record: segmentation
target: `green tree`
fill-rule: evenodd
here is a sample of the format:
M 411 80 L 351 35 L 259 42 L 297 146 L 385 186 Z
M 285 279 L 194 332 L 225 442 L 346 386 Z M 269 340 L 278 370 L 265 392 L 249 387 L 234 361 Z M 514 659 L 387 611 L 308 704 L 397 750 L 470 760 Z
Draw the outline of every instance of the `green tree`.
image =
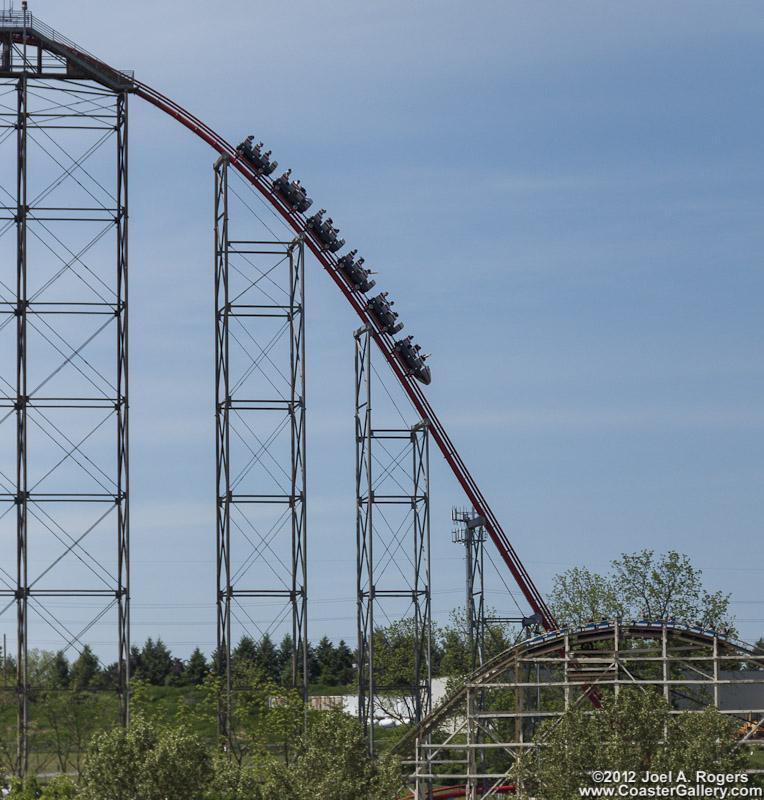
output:
M 625 606 L 633 612 L 641 609 L 649 618 L 664 618 L 671 615 L 683 621 L 696 621 L 718 627 L 729 625 L 728 614 L 729 596 L 719 591 L 710 594 L 702 585 L 702 570 L 693 567 L 688 556 L 671 551 L 657 558 L 651 549 L 629 555 L 625 554 L 612 562 L 614 587 Z
M 11 652 L 4 652 L 3 649 L 2 644 L 0 644 L 0 657 L 1 655 L 0 665 L 3 669 L 3 685 L 7 685 L 14 680 L 15 676 L 16 666 L 15 658 Z
M 53 778 L 44 786 L 40 786 L 35 776 L 30 776 L 22 781 L 16 778 L 11 781 L 11 790 L 7 797 L 11 800 L 74 800 L 77 795 L 77 785 L 68 775 L 60 775 Z
M 56 656 L 55 652 L 34 648 L 30 648 L 27 654 L 27 659 L 28 679 L 31 686 L 41 686 L 48 685 L 50 674 L 50 668 Z
M 736 722 L 710 706 L 700 713 L 686 712 L 677 717 L 670 714 L 670 706 L 658 692 L 623 689 L 617 697 L 604 697 L 601 708 L 592 714 L 591 707 L 581 703 L 573 706 L 557 721 L 545 723 L 536 738 L 544 745 L 525 760 L 523 780 L 535 788 L 535 796 L 543 800 L 578 800 L 580 787 L 593 786 L 591 772 L 597 770 L 633 770 L 640 775 L 646 771 L 660 773 L 684 771 L 693 775 L 696 768 L 718 773 L 736 773 L 745 767 L 746 754 L 738 748 L 735 740 Z
M 205 677 L 209 672 L 209 668 L 204 655 L 198 646 L 196 647 L 185 666 L 183 673 L 182 680 L 183 684 L 190 686 L 196 686 L 202 683 Z
M 46 671 L 46 679 L 45 683 L 52 688 L 66 688 L 69 683 L 69 674 L 70 666 L 63 652 L 60 649 L 53 657 L 50 662 Z
M 69 680 L 70 686 L 75 689 L 85 689 L 91 685 L 99 673 L 99 662 L 89 645 L 85 645 L 79 656 L 71 665 Z
M 152 685 L 164 685 L 170 675 L 172 666 L 172 655 L 159 636 L 155 642 L 149 636 L 141 650 L 139 663 L 134 674 L 139 678 L 147 681 Z
M 30 776 L 25 779 L 16 778 L 12 778 L 10 784 L 10 793 L 7 795 L 10 800 L 38 800 L 42 794 L 42 790 L 35 776 Z
M 278 652 L 279 679 L 283 686 L 288 686 L 292 684 L 292 658 L 294 647 L 291 635 L 286 634 L 281 641 Z
M 242 635 L 237 645 L 231 652 L 231 663 L 232 671 L 237 672 L 247 669 L 256 663 L 257 653 L 257 647 L 253 639 L 246 635 Z M 225 670 L 225 662 L 223 659 L 223 675 Z
M 307 642 L 307 661 L 308 683 L 314 683 L 318 680 L 319 674 L 319 667 L 314 648 L 311 642 Z M 298 653 L 298 659 L 302 656 Z
M 575 567 L 555 576 L 552 592 L 549 601 L 550 609 L 559 624 L 580 624 L 591 619 L 599 620 L 601 617 L 612 618 L 628 613 L 623 602 L 619 597 L 611 577 L 593 573 L 585 567 Z
M 730 626 L 729 597 L 721 592 L 709 592 L 703 587 L 701 570 L 693 567 L 688 556 L 671 551 L 657 557 L 651 549 L 631 554 L 625 554 L 611 562 L 611 571 L 605 575 L 594 574 L 585 568 L 576 567 L 559 575 L 555 579 L 549 602 L 550 607 L 559 624 L 577 624 L 602 617 L 637 616 L 659 619 L 671 616 L 686 622 L 696 621 L 719 628 Z
M 462 606 L 452 611 L 449 616 L 449 622 L 438 632 L 440 657 L 435 671 L 439 674 L 461 678 L 466 677 L 471 671 L 471 651 L 466 611 Z M 486 661 L 511 647 L 514 637 L 511 625 L 490 621 L 485 624 L 484 637 L 484 655 Z M 492 610 L 486 616 L 497 616 Z
M 213 765 L 209 752 L 201 739 L 183 727 L 164 728 L 151 723 L 139 715 L 132 719 L 129 729 L 118 727 L 94 737 L 86 755 L 82 791 L 82 800 L 133 800 L 139 797 L 143 800 L 187 800 L 200 797 L 213 780 Z
M 272 759 L 262 771 L 264 775 L 263 797 L 277 797 L 281 800 L 303 800 L 310 797 L 323 797 L 335 800 L 389 800 L 396 797 L 401 781 L 398 765 L 390 755 L 374 756 L 369 754 L 366 740 L 357 721 L 339 711 L 312 714 L 307 731 L 298 740 L 295 761 L 287 765 Z
M 265 633 L 256 647 L 254 662 L 256 666 L 268 680 L 276 681 L 279 677 L 279 665 L 278 652 L 268 633 Z
M 318 645 L 315 652 L 319 668 L 318 682 L 323 685 L 332 686 L 338 683 L 336 674 L 335 649 L 332 643 L 327 636 L 323 636 Z
M 40 723 L 46 734 L 47 746 L 55 757 L 57 769 L 63 773 L 74 771 L 81 773 L 81 760 L 91 736 L 113 715 L 113 710 L 103 703 L 94 694 L 87 692 L 54 689 L 43 693 L 35 704 Z
M 205 795 L 205 800 L 258 800 L 262 797 L 261 790 L 261 782 L 255 770 L 221 756 L 214 760 L 214 775 L 212 779 L 212 785 Z
M 345 641 L 341 639 L 338 644 L 335 651 L 335 672 L 338 684 L 344 686 L 353 682 L 356 674 L 355 669 L 355 656 L 348 646 Z
M 414 618 L 405 618 L 374 630 L 374 651 L 376 696 L 381 706 L 393 716 L 395 706 L 402 702 L 405 706 L 407 716 L 414 717 L 419 688 L 426 678 L 425 667 L 423 659 L 424 647 L 421 639 L 417 648 L 416 624 Z M 416 674 L 417 649 L 419 649 L 420 664 L 419 685 L 417 687 Z M 433 651 L 437 643 L 433 640 Z

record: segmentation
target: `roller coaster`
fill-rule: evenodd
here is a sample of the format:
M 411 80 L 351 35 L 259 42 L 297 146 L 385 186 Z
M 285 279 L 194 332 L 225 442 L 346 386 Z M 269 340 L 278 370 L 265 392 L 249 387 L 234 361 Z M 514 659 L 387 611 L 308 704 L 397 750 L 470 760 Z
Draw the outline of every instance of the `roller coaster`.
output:
M 430 371 L 411 336 L 395 341 L 391 332 L 397 327 L 387 301 L 379 297 L 367 299 L 366 294 L 374 285 L 354 251 L 341 256 L 335 255 L 339 241 L 317 214 L 309 219 L 303 215 L 310 203 L 305 191 L 291 176 L 291 169 L 272 181 L 270 175 L 276 163 L 248 139 L 237 146 L 232 145 L 213 129 L 178 104 L 126 72 L 114 69 L 24 11 L 4 13 L 0 20 L 0 38 L 3 44 L 2 73 L 8 77 L 34 74 L 92 80 L 112 91 L 137 95 L 179 122 L 230 162 L 297 234 L 305 234 L 306 244 L 361 320 L 369 326 L 376 344 L 420 416 L 429 422 L 431 433 L 442 454 L 477 513 L 485 518 L 487 532 L 533 612 L 540 615 L 546 628 L 554 628 L 553 617 L 503 529 L 420 387 L 430 382 Z M 43 64 L 43 54 L 49 54 L 59 65 L 58 73 Z
M 8 395 L 0 403 L 16 421 L 16 477 L 5 476 L 0 499 L 16 512 L 16 577 L 5 571 L 0 595 L 10 598 L 4 609 L 17 605 L 18 664 L 25 665 L 28 642 L 27 609 L 47 614 L 48 624 L 61 632 L 61 623 L 44 608 L 44 597 L 87 596 L 118 605 L 119 691 L 122 718 L 128 718 L 129 586 L 129 543 L 127 347 L 127 99 L 131 94 L 146 101 L 192 132 L 219 154 L 215 169 L 235 170 L 294 233 L 300 248 L 310 250 L 363 323 L 361 329 L 373 340 L 420 418 L 420 429 L 432 436 L 529 605 L 532 618 L 553 629 L 554 618 L 423 391 L 432 378 L 426 355 L 412 335 L 398 336 L 403 326 L 386 291 L 370 295 L 376 281 L 355 248 L 349 249 L 324 208 L 308 216 L 313 200 L 289 168 L 278 174 L 278 162 L 252 134 L 236 146 L 177 103 L 125 72 L 114 68 L 32 16 L 24 2 L 21 11 L 3 12 L 0 18 L 0 74 L 8 95 L 16 95 L 16 102 L 2 106 L 4 141 L 16 139 L 15 193 L 7 191 L 4 232 L 16 228 L 16 285 L 2 301 L 3 326 L 16 322 L 16 385 L 8 374 Z M 38 489 L 49 473 L 36 481 L 28 477 L 30 461 L 36 465 L 26 428 L 54 410 L 112 409 L 117 418 L 116 467 L 114 476 L 98 475 L 91 491 Z M 85 280 L 94 302 L 86 302 L 78 295 L 44 303 L 39 296 L 79 261 L 77 251 L 56 240 L 63 268 L 48 278 L 43 288 L 28 290 L 28 264 L 44 263 L 28 255 L 27 239 L 50 219 L 63 223 L 101 221 L 116 233 L 116 274 L 90 275 L 114 296 L 100 294 Z M 42 396 L 38 390 L 68 365 L 76 364 L 86 343 L 57 349 L 47 379 L 30 391 L 26 376 L 41 365 L 29 356 L 28 337 L 36 334 L 52 344 L 38 323 L 45 313 L 49 319 L 65 319 L 74 314 L 102 314 L 117 323 L 117 378 L 105 379 L 112 364 L 78 395 L 65 387 L 56 396 Z M 29 146 L 68 130 L 103 131 L 101 142 L 114 135 L 117 143 L 116 186 L 98 203 L 92 195 L 61 206 L 44 202 L 46 196 L 82 166 L 74 157 L 68 166 L 52 158 L 61 175 L 37 192 L 35 181 L 52 179 L 28 154 Z M 43 587 L 37 582 L 67 554 L 80 548 L 79 541 L 45 511 L 62 502 L 104 504 L 107 514 L 116 507 L 117 559 L 103 586 L 94 589 Z M 30 525 L 40 523 L 65 552 L 34 580 L 27 573 L 27 555 L 38 539 L 29 536 Z M 224 652 L 230 667 L 230 641 L 221 634 L 221 626 L 230 625 L 230 617 L 219 609 L 231 599 L 231 581 L 218 590 L 218 652 Z M 220 523 L 220 506 L 229 504 L 230 486 L 218 487 L 218 578 L 231 558 Z M 57 428 L 52 437 L 65 454 L 60 463 L 72 458 L 93 477 L 82 460 L 78 442 Z M 19 674 L 19 736 L 26 730 L 28 684 Z M 291 587 L 295 618 L 304 619 L 305 581 Z M 306 627 L 301 620 L 293 652 L 307 651 Z M 218 411 L 232 407 L 230 392 L 218 397 Z M 66 631 L 67 644 L 84 645 L 79 633 Z M 228 435 L 218 419 L 218 443 Z M 218 454 L 218 475 L 229 456 Z M 248 596 L 264 596 L 258 586 Z M 78 158 L 89 158 L 98 144 Z M 308 691 L 304 668 L 301 689 Z M 93 191 L 105 190 L 98 182 Z
M 712 672 L 696 680 L 718 694 L 720 665 L 753 656 L 720 633 L 677 624 L 666 620 L 609 620 L 561 630 L 423 391 L 432 378 L 426 356 L 411 335 L 395 339 L 403 327 L 385 291 L 369 296 L 376 283 L 356 249 L 340 252 L 347 244 L 324 209 L 306 217 L 313 200 L 289 168 L 273 180 L 279 163 L 251 136 L 235 146 L 180 105 L 124 71 L 118 71 L 33 17 L 25 8 L 22 12 L 3 12 L 0 18 L 0 76 L 19 85 L 19 187 L 25 175 L 25 88 L 27 79 L 93 82 L 119 98 L 118 104 L 132 94 L 156 107 L 200 138 L 234 168 L 307 246 L 364 325 L 433 438 L 513 578 L 544 632 L 481 667 L 445 704 L 424 719 L 399 745 L 399 751 L 410 758 L 412 790 L 417 798 L 460 796 L 494 796 L 514 790 L 511 765 L 517 749 L 528 745 L 529 727 L 549 715 L 538 701 L 535 706 L 530 695 L 551 689 L 560 692 L 566 706 L 575 695 L 592 696 L 591 687 L 656 682 L 626 668 L 641 650 L 621 645 L 647 639 L 662 642 L 663 689 L 672 688 L 671 664 L 712 664 Z M 31 407 L 25 381 L 24 325 L 29 306 L 23 270 L 26 256 L 23 234 L 18 237 L 19 284 L 17 303 L 8 309 L 9 318 L 16 318 L 19 332 L 19 382 L 17 395 L 10 406 L 18 417 L 18 487 L 6 499 L 18 507 L 19 577 L 14 596 L 19 606 L 19 647 L 26 646 L 26 602 L 30 594 L 25 569 L 26 538 L 24 516 L 29 494 L 26 484 L 26 410 Z M 518 706 L 508 711 L 476 705 L 475 697 L 510 685 Z M 437 754 L 463 752 L 466 769 L 452 773 L 434 768 Z M 483 736 L 498 719 L 513 726 L 512 742 L 496 742 Z M 111 593 L 121 605 L 127 594 L 121 571 L 129 554 L 125 538 L 120 543 L 119 584 Z M 126 396 L 120 394 L 126 375 L 126 349 L 120 350 L 117 411 L 126 406 Z M 125 488 L 122 471 L 114 497 L 126 532 Z M 120 663 L 129 644 L 124 609 L 120 604 Z M 112 311 L 119 320 L 125 309 L 126 285 L 119 288 Z M 28 208 L 20 194 L 15 223 L 23 230 Z M 500 749 L 509 759 L 491 772 L 484 767 Z M 120 417 L 120 447 L 126 451 L 126 418 Z M 120 248 L 125 249 L 126 228 L 118 228 Z M 611 642 L 612 648 L 590 650 L 589 645 Z M 26 723 L 25 709 L 20 706 L 20 735 Z M 526 676 L 544 664 L 535 681 Z M 452 782 L 433 791 L 433 781 Z M 126 466 L 126 456 L 120 449 L 120 470 Z M 114 218 L 122 225 L 122 210 Z M 682 676 L 682 686 L 694 682 Z M 118 167 L 126 173 L 126 162 Z
M 723 632 L 697 623 L 689 624 L 672 619 L 634 619 L 616 618 L 568 626 L 531 637 L 484 664 L 394 746 L 408 767 L 408 786 L 417 800 L 447 796 L 499 798 L 509 792 L 522 794 L 521 753 L 544 739 L 540 723 L 553 722 L 567 709 L 587 700 L 595 690 L 598 698 L 630 688 L 642 691 L 651 686 L 671 703 L 673 714 L 703 710 L 709 702 L 741 724 L 741 741 L 761 747 L 764 728 L 764 657 Z

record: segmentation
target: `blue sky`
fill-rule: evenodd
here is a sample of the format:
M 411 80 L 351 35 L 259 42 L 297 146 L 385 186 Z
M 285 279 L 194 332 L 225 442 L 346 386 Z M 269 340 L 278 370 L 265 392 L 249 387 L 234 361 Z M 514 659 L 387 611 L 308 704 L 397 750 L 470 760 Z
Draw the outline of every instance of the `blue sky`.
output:
M 763 565 L 764 397 L 763 245 L 764 135 L 760 96 L 764 18 L 757 2 L 476 2 L 265 2 L 112 4 L 34 0 L 30 10 L 55 29 L 182 104 L 234 143 L 253 132 L 297 175 L 375 270 L 410 332 L 432 356 L 428 396 L 541 592 L 549 591 L 554 574 L 577 564 L 600 570 L 623 551 L 679 549 L 703 569 L 707 587 L 730 592 L 742 639 L 764 635 Z M 214 646 L 214 411 L 212 312 L 212 151 L 167 117 L 134 98 L 130 121 L 133 640 L 159 635 L 180 655 Z M 354 574 L 352 313 L 313 261 L 308 276 L 311 638 L 355 639 Z M 463 598 L 463 555 L 451 541 L 450 508 L 466 502 L 438 456 L 432 453 L 433 607 L 439 620 Z M 517 612 L 495 578 L 488 601 L 507 615 Z

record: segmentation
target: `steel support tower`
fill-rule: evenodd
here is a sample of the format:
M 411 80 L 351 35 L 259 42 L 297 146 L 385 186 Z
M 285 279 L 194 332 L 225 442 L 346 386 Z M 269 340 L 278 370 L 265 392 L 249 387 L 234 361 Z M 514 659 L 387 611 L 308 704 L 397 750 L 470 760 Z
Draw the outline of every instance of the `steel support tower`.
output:
M 286 624 L 292 639 L 291 673 L 293 686 L 307 699 L 307 579 L 304 276 L 304 240 L 301 234 L 288 243 L 233 240 L 230 235 L 234 206 L 229 190 L 229 158 L 223 155 L 215 164 L 215 264 L 217 503 L 217 668 L 226 685 L 219 709 L 219 733 L 223 741 L 234 746 L 231 703 L 234 678 L 231 668 L 232 624 L 260 638 Z M 254 619 L 250 609 L 277 602 L 278 611 L 266 610 L 267 621 Z
M 486 621 L 484 594 L 484 544 L 486 539 L 485 519 L 475 513 L 474 509 L 470 512 L 453 508 L 452 513 L 452 520 L 460 525 L 453 533 L 453 541 L 464 545 L 466 570 L 466 603 L 465 612 L 470 654 L 471 672 L 483 665 L 485 658 L 485 631 Z
M 0 320 L 0 578 L 0 618 L 16 607 L 17 774 L 26 773 L 29 747 L 30 699 L 29 648 L 54 639 L 57 648 L 74 657 L 87 645 L 86 633 L 114 615 L 116 647 L 113 655 L 121 721 L 127 722 L 129 669 L 129 604 L 127 215 L 127 79 L 124 74 L 107 77 L 91 68 L 60 39 L 54 45 L 26 13 L 3 12 L 0 22 L 0 154 Z M 65 598 L 77 598 L 88 607 L 89 623 L 69 622 Z
M 431 710 L 431 612 L 429 482 L 429 424 L 424 420 L 407 429 L 376 429 L 372 420 L 372 388 L 371 333 L 365 324 L 355 334 L 355 412 L 356 446 L 358 669 L 359 719 L 365 728 L 372 751 L 374 746 L 373 716 L 380 692 L 405 693 L 411 700 L 410 713 L 415 721 L 421 720 Z M 384 686 L 377 679 L 374 646 L 375 630 L 381 618 L 389 621 L 397 597 L 398 617 L 408 619 L 413 640 L 413 672 L 410 685 Z
M 465 614 L 470 652 L 470 672 L 473 673 L 485 664 L 485 637 L 487 621 L 485 606 L 484 564 L 485 520 L 474 511 L 458 510 L 454 508 L 452 512 L 452 520 L 460 526 L 454 531 L 453 538 L 455 542 L 463 544 L 465 549 L 466 579 L 466 601 Z M 471 692 L 468 701 L 476 715 L 485 709 L 485 692 L 478 690 Z M 485 732 L 477 726 L 469 726 L 467 730 L 468 740 L 477 743 L 482 743 L 485 737 Z M 481 749 L 477 754 L 481 771 L 485 772 L 485 754 Z M 483 793 L 486 789 L 485 781 L 481 781 L 474 789 Z M 473 749 L 468 755 L 471 760 L 477 756 Z

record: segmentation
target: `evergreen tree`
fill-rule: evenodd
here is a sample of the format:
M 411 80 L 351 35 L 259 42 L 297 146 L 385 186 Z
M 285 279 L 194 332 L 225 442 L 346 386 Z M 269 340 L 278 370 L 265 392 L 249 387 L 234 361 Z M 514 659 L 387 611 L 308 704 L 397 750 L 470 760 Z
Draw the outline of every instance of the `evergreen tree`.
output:
M 92 684 L 99 673 L 99 662 L 89 645 L 85 645 L 79 656 L 71 665 L 69 676 L 69 684 L 71 688 L 78 689 L 84 689 L 88 687 Z
M 335 650 L 335 672 L 338 685 L 345 686 L 352 683 L 355 679 L 356 674 L 355 665 L 355 658 L 354 654 L 347 645 L 344 640 L 341 639 Z
M 278 652 L 267 632 L 256 647 L 254 662 L 262 675 L 275 681 L 279 679 L 279 663 Z
M 220 675 L 224 674 L 225 670 L 225 665 L 224 660 L 219 670 L 218 663 L 218 650 L 216 647 L 211 653 L 209 664 L 210 670 L 212 674 L 216 675 Z
M 307 659 L 308 679 L 308 683 L 314 683 L 318 680 L 319 674 L 319 666 L 314 649 L 310 641 L 307 646 Z
M 184 679 L 185 665 L 182 659 L 174 657 L 171 660 L 169 672 L 165 680 L 165 684 L 172 686 L 179 686 L 184 684 Z
M 278 650 L 278 657 L 279 677 L 280 683 L 284 686 L 290 686 L 292 683 L 292 659 L 294 647 L 291 635 L 286 634 L 282 640 Z
M 257 653 L 257 648 L 253 639 L 245 634 L 241 638 L 231 654 L 231 662 L 232 670 L 236 671 L 245 670 L 256 663 Z M 225 664 L 223 661 L 222 670 L 225 671 Z
M 140 663 L 135 673 L 136 677 L 143 679 L 154 685 L 164 685 L 170 673 L 172 664 L 172 657 L 169 649 L 165 646 L 160 637 L 154 642 L 150 636 L 146 641 L 140 653 Z
M 59 650 L 52 659 L 47 670 L 46 683 L 53 688 L 67 688 L 69 684 L 69 673 L 70 669 L 68 661 L 65 656 L 63 651 Z
M 204 655 L 198 646 L 192 653 L 184 668 L 182 681 L 185 685 L 196 686 L 202 683 L 209 671 L 209 668 Z
M 336 658 L 336 652 L 332 642 L 325 635 L 320 641 L 316 649 L 315 654 L 319 672 L 318 681 L 322 685 L 333 686 L 338 684 Z
M 129 661 L 130 665 L 130 674 L 133 676 L 138 675 L 142 664 L 141 652 L 134 644 L 130 649 Z
M 93 684 L 99 687 L 116 689 L 119 681 L 119 666 L 118 662 L 113 662 L 101 670 Z

